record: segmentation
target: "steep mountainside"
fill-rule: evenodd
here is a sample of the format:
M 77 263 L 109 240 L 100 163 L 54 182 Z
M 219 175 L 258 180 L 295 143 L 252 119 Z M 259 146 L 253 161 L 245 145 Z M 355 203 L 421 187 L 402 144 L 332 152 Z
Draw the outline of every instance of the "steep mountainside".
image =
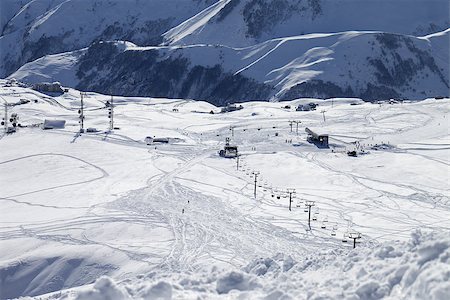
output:
M 165 42 L 169 44 L 191 44 L 196 43 L 219 44 L 238 47 L 252 45 L 270 39 L 312 33 L 322 33 L 339 32 L 352 30 L 365 31 L 370 30 L 413 35 L 424 35 L 443 30 L 449 27 L 449 2 L 445 0 L 397 0 L 393 1 L 379 0 L 222 0 L 206 13 L 198 14 L 165 34 Z
M 258 100 L 287 100 L 303 97 L 358 97 L 368 100 L 386 99 L 399 97 L 413 99 L 447 95 L 449 88 L 448 57 L 450 30 L 420 38 L 402 35 L 374 32 L 350 32 L 335 34 L 317 34 L 271 40 L 251 47 L 239 48 L 207 45 L 156 47 L 140 47 L 124 42 L 101 42 L 79 51 L 45 57 L 23 67 L 11 76 L 27 82 L 60 80 L 63 84 L 86 90 L 124 95 L 201 99 L 216 104 L 239 101 Z
M 25 63 L 46 55 L 79 49 L 88 46 L 93 42 L 99 40 L 111 40 L 115 39 L 128 40 L 140 45 L 156 45 L 162 42 L 161 34 L 212 4 L 215 0 L 71 0 L 1 0 L 0 5 L 1 28 L 0 45 L 0 77 L 5 77 L 16 70 Z

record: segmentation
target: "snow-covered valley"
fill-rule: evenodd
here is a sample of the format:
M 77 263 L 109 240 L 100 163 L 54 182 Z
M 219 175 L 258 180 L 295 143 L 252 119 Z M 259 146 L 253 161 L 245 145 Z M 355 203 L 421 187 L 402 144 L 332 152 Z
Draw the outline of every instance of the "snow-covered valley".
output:
M 1 195 L 0 241 L 1 299 L 41 295 L 40 299 L 108 299 L 140 298 L 145 299 L 215 299 L 317 299 L 322 298 L 375 299 L 386 297 L 392 299 L 444 299 L 449 291 L 450 268 L 449 131 L 449 100 L 445 99 L 373 104 L 356 99 L 300 99 L 282 103 L 244 102 L 242 110 L 226 113 L 206 102 L 177 99 L 114 97 L 115 130 L 109 133 L 106 103 L 111 96 L 84 92 L 85 128 L 94 127 L 100 131 L 79 134 L 78 113 L 81 93 L 72 89 L 60 96 L 50 96 L 0 80 L 2 99 L 8 103 L 30 102 L 9 107 L 9 113 L 17 113 L 23 128 L 0 138 L 0 169 Z M 330 148 L 318 148 L 306 141 L 305 127 L 329 134 Z M 239 148 L 240 160 L 219 157 L 218 151 L 224 147 L 226 136 Z M 44 130 L 32 125 L 42 123 L 44 119 L 65 119 L 65 129 Z M 315 111 L 295 111 L 295 106 L 312 102 L 320 104 Z M 145 143 L 145 136 L 170 138 L 168 144 Z M 362 234 L 354 251 L 349 234 Z M 364 150 L 355 158 L 346 154 L 357 147 Z M 313 203 L 309 230 L 306 203 Z M 290 211 L 288 189 L 295 189 Z M 300 120 L 298 133 L 288 123 Z M 258 172 L 255 197 L 254 172 Z

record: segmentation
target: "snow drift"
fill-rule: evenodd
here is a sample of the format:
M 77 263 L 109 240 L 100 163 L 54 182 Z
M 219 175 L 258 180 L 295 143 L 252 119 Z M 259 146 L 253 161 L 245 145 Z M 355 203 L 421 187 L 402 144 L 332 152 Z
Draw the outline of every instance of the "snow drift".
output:
M 108 277 L 102 277 L 91 287 L 77 293 L 62 292 L 61 298 L 68 297 L 78 299 L 145 299 L 193 299 L 199 297 L 211 299 L 327 299 L 420 299 L 447 300 L 450 292 L 450 238 L 447 233 L 435 233 L 423 234 L 419 231 L 414 231 L 409 242 L 392 242 L 369 247 L 361 247 L 349 252 L 340 249 L 306 255 L 302 261 L 295 261 L 289 256 L 281 254 L 271 258 L 256 258 L 240 270 L 219 269 L 214 267 L 190 273 L 167 274 L 157 271 L 117 283 Z

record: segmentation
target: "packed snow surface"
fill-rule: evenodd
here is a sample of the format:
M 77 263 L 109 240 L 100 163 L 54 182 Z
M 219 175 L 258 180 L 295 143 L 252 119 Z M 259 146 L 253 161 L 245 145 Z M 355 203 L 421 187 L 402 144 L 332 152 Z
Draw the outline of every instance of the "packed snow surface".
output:
M 78 114 L 81 93 L 72 89 L 61 95 L 47 95 L 1 80 L 0 99 L 10 104 L 9 113 L 17 113 L 22 126 L 13 134 L 0 134 L 0 299 L 28 296 L 44 299 L 198 299 L 307 299 L 345 298 L 350 299 L 445 299 L 450 292 L 449 185 L 449 99 L 430 99 L 397 103 L 365 103 L 358 99 L 300 99 L 282 103 L 244 102 L 242 110 L 221 114 L 219 108 L 205 102 L 177 99 L 114 97 L 114 130 L 109 133 L 106 103 L 111 96 L 84 92 L 85 128 L 97 128 L 97 132 L 79 133 Z M 307 142 L 304 127 L 329 135 L 330 148 L 319 148 Z M 224 147 L 226 136 L 239 148 L 240 160 L 220 158 L 218 151 Z M 65 129 L 42 130 L 38 125 L 45 120 L 67 120 Z M 312 102 L 319 104 L 316 111 L 295 111 L 295 106 Z M 169 144 L 144 143 L 146 137 L 168 137 Z M 310 229 L 305 204 L 313 201 Z M 354 250 L 349 234 L 361 233 Z M 290 211 L 288 189 L 295 189 Z M 295 123 L 290 128 L 289 120 L 300 120 L 298 134 Z M 353 150 L 359 152 L 357 158 L 346 155 Z M 258 174 L 254 198 L 254 175 Z

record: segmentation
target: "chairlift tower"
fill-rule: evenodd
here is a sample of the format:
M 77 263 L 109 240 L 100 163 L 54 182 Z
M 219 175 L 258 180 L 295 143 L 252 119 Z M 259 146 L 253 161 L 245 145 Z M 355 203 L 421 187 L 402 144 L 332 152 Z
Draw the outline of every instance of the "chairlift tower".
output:
M 84 105 L 83 94 L 84 93 L 80 92 L 81 99 L 81 103 L 80 108 L 78 111 L 79 116 L 80 132 L 84 132 Z
M 112 131 L 114 128 L 114 109 L 113 96 L 111 93 L 111 98 L 110 102 L 107 102 L 108 111 L 109 125 L 109 131 Z
M 313 201 L 306 201 L 305 203 L 305 207 L 309 208 L 308 209 L 308 226 L 310 231 L 311 229 L 311 224 L 310 226 L 311 218 L 311 210 L 312 206 L 315 206 L 315 202 Z
M 324 124 L 326 122 L 325 113 L 327 111 L 323 110 L 320 112 L 323 114 L 323 118 Z
M 349 233 L 349 238 L 352 239 L 353 239 L 353 249 L 357 248 L 356 247 L 356 242 L 357 244 L 356 240 L 361 238 L 361 233 L 357 232 L 353 232 Z
M 252 173 L 254 176 L 254 198 L 256 198 L 256 191 L 257 185 L 257 181 L 258 175 L 261 173 L 258 171 L 253 171 Z
M 291 209 L 292 203 L 293 202 L 292 198 L 295 197 L 295 193 L 296 193 L 295 189 L 291 188 L 289 188 L 288 187 L 287 192 L 289 195 L 289 211 L 293 210 Z
M 234 126 L 230 126 L 229 130 L 231 131 L 231 136 L 234 137 Z
M 296 124 L 296 134 L 298 137 L 298 134 L 299 124 L 302 123 L 300 120 L 292 120 L 294 121 L 289 121 Z M 292 129 L 292 124 L 291 127 Z

